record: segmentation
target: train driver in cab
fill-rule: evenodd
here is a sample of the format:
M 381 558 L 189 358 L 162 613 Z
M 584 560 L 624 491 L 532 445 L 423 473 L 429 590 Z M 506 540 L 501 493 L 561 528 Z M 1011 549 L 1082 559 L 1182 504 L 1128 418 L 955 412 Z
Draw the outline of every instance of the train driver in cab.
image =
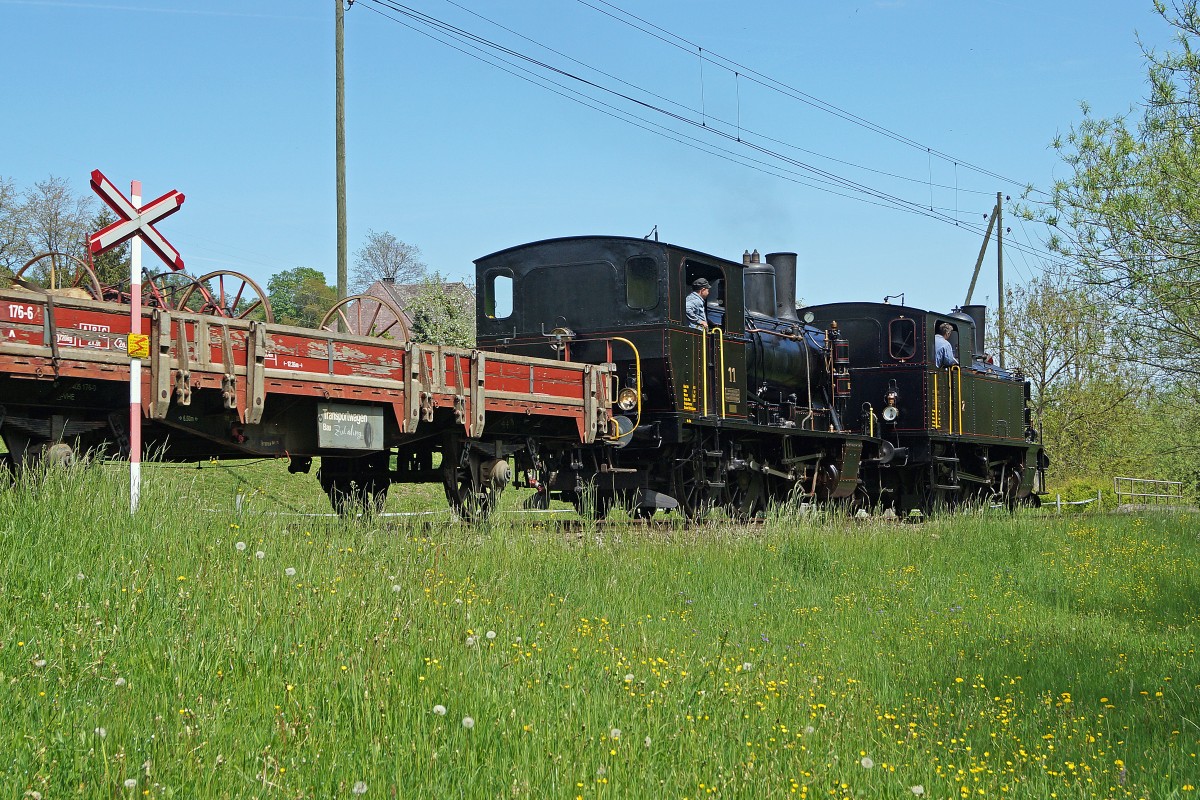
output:
M 693 328 L 707 332 L 708 326 L 706 312 L 707 298 L 710 292 L 710 283 L 704 278 L 698 278 L 692 283 L 693 291 L 685 298 L 685 314 L 689 325 Z
M 934 339 L 934 357 L 935 367 L 940 368 L 955 366 L 959 363 L 955 355 L 953 347 L 949 339 L 953 330 L 952 326 L 945 321 L 937 325 L 937 332 Z

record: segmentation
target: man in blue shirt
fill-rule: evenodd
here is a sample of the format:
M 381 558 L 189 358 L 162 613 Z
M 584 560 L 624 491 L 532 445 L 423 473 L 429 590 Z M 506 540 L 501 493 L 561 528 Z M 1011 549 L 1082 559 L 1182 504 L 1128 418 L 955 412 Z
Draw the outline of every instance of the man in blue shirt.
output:
M 704 278 L 699 278 L 692 282 L 693 290 L 685 299 L 685 314 L 690 327 L 707 332 L 708 326 L 706 314 L 706 300 L 710 291 L 710 283 Z
M 943 322 L 937 326 L 937 333 L 934 340 L 935 358 L 935 367 L 940 368 L 953 366 L 959 363 L 954 353 L 953 345 L 948 341 L 953 329 L 949 323 Z

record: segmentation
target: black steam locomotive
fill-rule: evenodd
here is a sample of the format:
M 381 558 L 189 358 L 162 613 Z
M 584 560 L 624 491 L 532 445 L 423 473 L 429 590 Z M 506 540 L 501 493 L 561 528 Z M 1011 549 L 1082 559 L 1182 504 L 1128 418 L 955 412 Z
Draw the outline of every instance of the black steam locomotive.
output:
M 844 303 L 796 309 L 796 255 L 747 253 L 740 263 L 659 242 L 620 237 L 571 237 L 521 245 L 477 259 L 477 332 L 479 349 L 616 365 L 615 404 L 621 411 L 606 444 L 553 450 L 532 443 L 517 456 L 518 484 L 534 489 L 534 505 L 553 499 L 570 500 L 581 513 L 601 517 L 616 505 L 639 517 L 675 507 L 694 520 L 718 508 L 741 520 L 782 502 L 838 502 L 850 507 L 904 513 L 972 502 L 1001 501 L 1011 505 L 1033 496 L 1043 456 L 1029 423 L 1026 381 L 989 363 L 983 352 L 983 308 L 973 306 L 947 315 L 876 303 Z M 685 298 L 700 277 L 708 281 L 707 329 L 688 324 Z M 933 367 L 933 330 L 948 321 L 959 367 Z

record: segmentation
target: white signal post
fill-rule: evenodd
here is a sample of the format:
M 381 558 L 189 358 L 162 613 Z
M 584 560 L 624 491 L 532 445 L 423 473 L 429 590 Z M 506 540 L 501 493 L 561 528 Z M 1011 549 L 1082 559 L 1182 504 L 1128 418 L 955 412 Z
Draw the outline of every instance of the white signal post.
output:
M 118 217 L 117 221 L 90 236 L 88 242 L 91 254 L 98 254 L 131 239 L 131 274 L 130 291 L 131 319 L 128 349 L 130 357 L 130 415 L 129 419 L 130 501 L 131 513 L 137 512 L 140 496 L 142 433 L 142 402 L 141 353 L 148 355 L 148 345 L 141 326 L 141 247 L 143 240 L 172 270 L 182 270 L 184 265 L 178 251 L 153 227 L 153 223 L 178 211 L 186 197 L 175 189 L 143 206 L 141 206 L 141 181 L 131 181 L 131 195 L 128 200 L 98 169 L 91 173 L 91 186 Z
M 129 431 L 130 453 L 130 506 L 131 514 L 137 511 L 140 499 L 141 461 L 142 382 L 141 377 L 141 359 L 133 356 L 130 363 L 130 408 Z M 142 236 L 134 236 L 131 245 L 131 337 L 141 335 L 141 246 Z M 133 209 L 141 205 L 141 182 L 134 179 L 131 183 L 131 198 Z

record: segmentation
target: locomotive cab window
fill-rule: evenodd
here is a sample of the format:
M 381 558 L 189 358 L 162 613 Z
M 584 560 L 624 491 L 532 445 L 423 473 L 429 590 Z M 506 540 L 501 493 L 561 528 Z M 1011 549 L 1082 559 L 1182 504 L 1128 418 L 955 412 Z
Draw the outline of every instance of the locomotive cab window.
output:
M 486 317 L 496 319 L 502 319 L 511 316 L 513 309 L 513 287 L 514 279 L 511 271 L 506 269 L 489 272 L 486 277 L 483 296 L 483 310 Z
M 658 263 L 653 257 L 637 256 L 627 260 L 625 266 L 626 303 L 631 309 L 644 310 L 651 309 L 657 306 L 659 302 Z
M 899 361 L 911 359 L 916 354 L 916 325 L 915 320 L 908 318 L 900 318 L 892 320 L 889 324 L 889 353 L 892 358 Z

